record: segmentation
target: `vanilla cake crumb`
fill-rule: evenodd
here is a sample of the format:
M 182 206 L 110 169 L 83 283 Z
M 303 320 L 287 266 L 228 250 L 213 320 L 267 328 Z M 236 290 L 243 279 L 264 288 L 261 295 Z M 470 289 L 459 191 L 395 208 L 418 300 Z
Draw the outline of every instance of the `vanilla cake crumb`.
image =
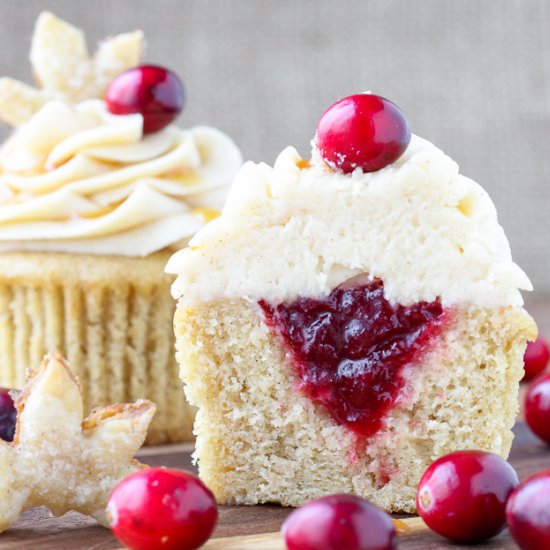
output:
M 361 449 L 350 432 L 335 423 L 325 410 L 295 390 L 296 377 L 283 347 L 264 324 L 259 308 L 243 300 L 222 300 L 190 306 L 179 304 L 175 322 L 179 364 L 187 398 L 198 410 L 195 426 L 196 448 L 200 476 L 215 494 L 220 504 L 253 504 L 271 502 L 297 506 L 322 495 L 345 492 L 361 495 L 390 512 L 415 512 L 416 487 L 424 470 L 439 456 L 458 449 L 482 449 L 507 457 L 512 441 L 512 428 L 518 407 L 518 384 L 523 374 L 523 356 L 526 340 L 534 338 L 536 333 L 534 322 L 521 308 L 509 307 L 495 311 L 485 308 L 468 308 L 455 312 L 455 320 L 436 347 L 414 366 L 406 402 L 391 412 L 384 430 Z

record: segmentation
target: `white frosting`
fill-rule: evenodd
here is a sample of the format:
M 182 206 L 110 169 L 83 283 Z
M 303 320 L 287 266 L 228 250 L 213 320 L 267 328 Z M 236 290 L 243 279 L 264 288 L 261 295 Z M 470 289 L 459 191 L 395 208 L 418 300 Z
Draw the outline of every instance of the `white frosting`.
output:
M 194 236 L 189 247 L 175 254 L 167 265 L 167 272 L 179 275 L 173 286 L 173 295 L 189 301 L 206 301 L 220 297 L 242 297 L 252 300 L 265 299 L 276 302 L 303 296 L 317 296 L 329 293 L 332 288 L 357 274 L 365 273 L 384 280 L 386 297 L 404 304 L 440 298 L 445 306 L 468 303 L 480 306 L 520 305 L 522 301 L 519 289 L 532 289 L 528 278 L 512 260 L 509 246 L 491 199 L 480 185 L 459 174 L 457 164 L 431 143 L 414 136 L 407 150 L 397 162 L 377 172 L 364 173 L 359 169 L 348 175 L 335 172 L 324 164 L 314 149 L 310 168 L 299 168 L 300 158 L 290 146 L 280 154 L 273 168 L 265 164 L 246 163 L 236 177 L 221 217 L 208 224 Z
M 142 136 L 143 119 L 139 114 L 120 116 L 110 114 L 102 100 L 87 100 L 75 106 L 59 101 L 50 101 L 9 139 L 0 151 L 0 250 L 53 250 L 71 252 L 141 256 L 187 241 L 204 223 L 211 214 L 210 210 L 222 207 L 230 183 L 242 162 L 239 150 L 230 138 L 216 129 L 204 126 L 183 130 L 170 126 L 157 133 Z

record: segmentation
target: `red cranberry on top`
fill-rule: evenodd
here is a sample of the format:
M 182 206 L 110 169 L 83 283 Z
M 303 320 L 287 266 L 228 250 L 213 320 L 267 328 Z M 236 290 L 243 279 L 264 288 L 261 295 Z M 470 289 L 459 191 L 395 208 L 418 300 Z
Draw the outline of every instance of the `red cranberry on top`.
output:
M 159 131 L 172 122 L 182 110 L 184 105 L 184 89 L 181 81 L 175 73 L 163 67 L 154 65 L 144 65 L 124 71 L 112 81 L 107 90 L 106 97 L 107 108 L 111 113 L 122 115 L 138 113 L 142 115 L 144 120 L 143 129 L 145 134 Z
M 318 124 L 316 136 L 316 144 L 324 161 L 333 168 L 349 173 L 360 167 L 365 172 L 373 172 L 381 169 L 397 160 L 407 148 L 411 138 L 411 131 L 401 110 L 392 102 L 378 95 L 363 93 L 341 99 L 326 110 Z

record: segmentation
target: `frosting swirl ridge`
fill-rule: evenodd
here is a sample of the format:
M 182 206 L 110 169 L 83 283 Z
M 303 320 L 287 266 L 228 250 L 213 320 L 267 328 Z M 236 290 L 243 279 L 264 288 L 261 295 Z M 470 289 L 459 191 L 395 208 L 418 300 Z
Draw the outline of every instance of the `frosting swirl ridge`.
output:
M 0 150 L 0 250 L 53 250 L 71 252 L 144 256 L 167 247 L 180 246 L 222 207 L 230 183 L 242 162 L 240 151 L 231 139 L 219 130 L 205 126 L 182 130 L 172 125 L 159 132 L 143 136 L 143 117 L 139 114 L 121 116 L 110 114 L 102 100 L 87 100 L 75 105 L 55 100 L 49 102 L 26 123 L 19 128 Z

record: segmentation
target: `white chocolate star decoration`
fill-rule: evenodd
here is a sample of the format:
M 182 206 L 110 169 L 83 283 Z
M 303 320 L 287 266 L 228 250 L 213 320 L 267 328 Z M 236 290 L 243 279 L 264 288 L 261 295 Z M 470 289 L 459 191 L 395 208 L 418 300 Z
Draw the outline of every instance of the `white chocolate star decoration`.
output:
M 143 47 L 143 33 L 139 31 L 119 35 L 108 39 L 100 44 L 94 56 L 90 57 L 83 32 L 48 12 L 43 12 L 38 18 L 33 37 L 30 57 L 34 75 L 40 88 L 34 88 L 22 82 L 6 77 L 0 78 L 0 119 L 12 126 L 17 126 L 28 120 L 48 99 L 58 99 L 74 102 L 92 98 L 103 98 L 106 88 L 115 76 L 127 69 L 139 65 Z
M 0 533 L 11 526 L 23 510 L 36 506 L 47 506 L 56 516 L 72 510 L 91 516 L 101 523 L 105 523 L 104 510 L 109 496 L 116 484 L 128 475 L 146 467 L 132 458 L 142 444 L 156 407 L 151 401 L 140 400 L 132 404 L 118 404 L 95 410 L 83 421 L 83 406 L 79 383 L 63 358 L 50 353 L 35 373 L 30 374 L 24 387 L 15 402 L 18 413 L 15 437 L 11 444 L 0 440 Z

